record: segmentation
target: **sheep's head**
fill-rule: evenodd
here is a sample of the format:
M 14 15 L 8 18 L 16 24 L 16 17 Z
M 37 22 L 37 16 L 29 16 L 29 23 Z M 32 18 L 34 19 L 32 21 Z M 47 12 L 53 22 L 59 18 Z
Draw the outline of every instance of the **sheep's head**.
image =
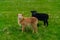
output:
M 18 19 L 21 20 L 23 19 L 23 15 L 22 14 L 18 14 Z
M 36 15 L 37 11 L 31 11 L 32 15 L 32 16 Z
M 31 11 L 31 13 L 37 13 L 37 11 Z

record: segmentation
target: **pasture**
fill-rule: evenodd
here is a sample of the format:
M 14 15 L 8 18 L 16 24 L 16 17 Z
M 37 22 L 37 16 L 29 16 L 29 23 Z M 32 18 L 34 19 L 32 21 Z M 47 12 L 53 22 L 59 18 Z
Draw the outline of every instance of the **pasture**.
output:
M 60 0 L 0 0 L 0 40 L 60 40 Z M 40 25 L 38 28 L 38 33 L 36 34 L 35 32 L 34 35 L 31 31 L 22 33 L 21 30 L 18 29 L 22 28 L 18 25 L 17 14 L 20 13 L 24 14 L 25 17 L 31 17 L 31 12 L 29 11 L 34 10 L 35 10 L 39 12 L 43 12 L 49 14 L 49 24 L 47 28 L 43 28 L 43 26 L 42 28 L 43 22 L 40 23 L 39 21 Z

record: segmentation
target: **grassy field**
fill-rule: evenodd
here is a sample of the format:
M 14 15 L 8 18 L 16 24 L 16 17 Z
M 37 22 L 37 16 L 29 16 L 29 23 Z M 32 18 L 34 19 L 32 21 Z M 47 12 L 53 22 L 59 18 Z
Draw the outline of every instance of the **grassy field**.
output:
M 60 40 L 60 0 L 0 0 L 0 40 Z M 44 22 L 40 23 L 39 21 L 40 25 L 38 28 L 38 33 L 36 34 L 37 33 L 33 34 L 31 31 L 22 33 L 19 29 L 20 28 L 22 28 L 18 25 L 17 20 L 17 14 L 20 13 L 24 14 L 25 17 L 31 17 L 31 13 L 29 12 L 32 10 L 37 10 L 38 12 L 42 12 L 50 14 L 49 15 L 49 26 L 46 28 L 44 28 L 42 27 L 43 23 Z

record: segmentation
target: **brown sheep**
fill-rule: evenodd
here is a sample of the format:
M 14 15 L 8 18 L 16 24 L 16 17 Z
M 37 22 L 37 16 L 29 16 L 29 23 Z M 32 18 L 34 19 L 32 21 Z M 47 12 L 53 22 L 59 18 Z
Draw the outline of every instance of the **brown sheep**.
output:
M 37 29 L 38 19 L 34 17 L 25 17 L 21 14 L 18 14 L 18 24 L 20 25 L 21 23 L 22 27 L 22 32 L 24 32 L 26 26 L 32 25 L 33 30 L 33 34 L 35 32 L 37 32 L 38 28 Z

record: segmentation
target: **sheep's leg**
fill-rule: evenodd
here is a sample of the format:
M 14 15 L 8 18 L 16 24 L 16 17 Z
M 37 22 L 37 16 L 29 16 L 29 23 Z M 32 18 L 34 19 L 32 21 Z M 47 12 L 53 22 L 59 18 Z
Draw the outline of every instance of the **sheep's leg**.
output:
M 48 27 L 48 19 L 46 22 L 46 23 Z
M 33 24 L 32 27 L 33 25 L 33 33 L 36 32 L 37 34 L 37 24 Z
M 48 26 L 48 20 L 45 20 L 44 22 L 44 26 Z
M 23 33 L 25 29 L 25 25 L 22 25 L 22 31 Z

